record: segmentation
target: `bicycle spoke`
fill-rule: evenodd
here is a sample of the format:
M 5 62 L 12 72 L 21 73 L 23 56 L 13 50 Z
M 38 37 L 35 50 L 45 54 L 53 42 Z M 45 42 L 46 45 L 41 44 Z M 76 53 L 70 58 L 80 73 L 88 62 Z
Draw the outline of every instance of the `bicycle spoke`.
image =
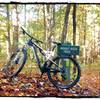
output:
M 20 51 L 12 55 L 9 61 L 4 68 L 4 72 L 9 76 L 11 76 L 15 74 L 19 69 L 22 65 L 23 64 L 24 56 L 23 52 L 20 52 Z
M 66 58 L 60 58 L 59 56 L 59 59 L 54 60 L 56 61 L 52 61 L 56 63 L 52 63 L 50 69 L 49 68 L 50 72 L 49 73 L 50 77 L 49 77 L 51 81 L 52 79 L 51 83 L 52 81 L 54 85 L 61 88 L 67 88 L 72 87 L 70 86 L 77 84 L 75 83 L 79 80 L 78 76 L 78 72 L 79 74 L 77 67 L 73 61 L 72 59 Z

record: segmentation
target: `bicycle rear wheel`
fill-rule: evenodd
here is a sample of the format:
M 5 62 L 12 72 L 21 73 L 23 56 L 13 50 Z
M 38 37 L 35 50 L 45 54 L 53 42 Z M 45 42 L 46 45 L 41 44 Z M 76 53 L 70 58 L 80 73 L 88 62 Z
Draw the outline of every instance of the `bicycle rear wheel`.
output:
M 22 69 L 23 68 L 26 61 L 27 57 L 26 51 L 23 49 L 21 49 L 19 50 L 13 54 L 12 55 L 7 63 L 2 70 L 5 74 L 6 73 L 7 76 L 12 78 L 13 77 L 18 75 L 18 74 Z
M 81 72 L 80 70 L 80 66 L 79 65 L 76 61 L 77 60 L 75 60 L 71 57 L 65 57 L 67 58 L 62 57 L 58 57 L 58 56 L 54 58 L 52 63 L 51 61 L 48 67 L 48 71 L 47 74 L 48 72 L 48 77 L 51 82 L 55 87 L 63 89 L 67 89 L 72 87 L 79 81 Z

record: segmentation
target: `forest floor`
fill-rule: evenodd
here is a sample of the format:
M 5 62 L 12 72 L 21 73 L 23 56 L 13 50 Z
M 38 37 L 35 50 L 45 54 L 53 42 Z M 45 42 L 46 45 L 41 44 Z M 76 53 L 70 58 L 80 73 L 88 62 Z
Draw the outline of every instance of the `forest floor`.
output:
M 89 66 L 85 68 L 81 68 L 82 70 L 81 74 L 81 78 L 78 84 L 76 85 L 72 88 L 68 90 L 64 89 L 65 90 L 57 90 L 48 79 L 47 75 L 46 74 L 41 78 L 40 79 L 41 74 L 39 74 L 39 71 L 36 71 L 32 72 L 31 70 L 31 73 L 23 72 L 18 75 L 19 76 L 13 79 L 6 78 L 4 73 L 2 72 L 0 72 L 0 96 L 57 96 L 55 97 L 60 96 L 74 96 L 78 97 L 85 96 L 100 96 L 100 67 L 96 68 L 92 65 L 90 66 Z

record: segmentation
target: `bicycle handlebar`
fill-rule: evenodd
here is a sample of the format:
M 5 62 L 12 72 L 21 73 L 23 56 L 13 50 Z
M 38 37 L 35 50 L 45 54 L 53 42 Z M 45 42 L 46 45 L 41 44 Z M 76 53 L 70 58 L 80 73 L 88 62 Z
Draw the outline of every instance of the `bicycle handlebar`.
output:
M 30 35 L 29 34 L 25 29 L 25 28 L 21 26 L 22 31 L 23 29 L 23 34 L 25 34 L 37 42 L 43 43 L 43 42 L 35 38 Z
M 52 41 L 52 43 L 57 45 L 61 45 L 61 43 L 60 42 Z

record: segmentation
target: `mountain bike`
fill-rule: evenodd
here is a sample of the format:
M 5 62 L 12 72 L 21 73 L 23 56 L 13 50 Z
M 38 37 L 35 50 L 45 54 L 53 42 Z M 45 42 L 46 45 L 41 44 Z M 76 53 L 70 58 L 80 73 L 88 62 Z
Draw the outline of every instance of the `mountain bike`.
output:
M 18 49 L 15 53 L 13 53 L 6 65 L 3 67 L 2 71 L 6 73 L 7 76 L 11 78 L 15 77 L 20 73 L 24 66 L 26 62 L 27 58 L 27 52 L 28 48 L 32 47 L 32 50 L 34 54 L 37 64 L 42 74 L 47 73 L 48 77 L 48 78 L 53 85 L 58 88 L 63 89 L 67 89 L 72 87 L 79 81 L 81 72 L 80 69 L 79 63 L 71 56 L 65 56 L 67 57 L 56 55 L 54 55 L 54 48 L 60 45 L 61 45 L 61 43 L 55 42 L 53 42 L 54 46 L 52 50 L 51 51 L 47 51 L 43 49 L 42 48 L 39 44 L 39 43 L 43 43 L 43 42 L 31 36 L 30 33 L 28 33 L 24 27 L 21 27 L 23 34 L 28 36 L 28 38 L 29 38 L 27 42 L 23 47 Z M 45 63 L 41 64 L 40 59 L 38 53 L 39 52 L 40 52 L 44 58 L 44 62 Z M 68 63 L 70 63 L 70 71 L 66 70 L 69 65 Z M 71 74 L 68 76 L 70 76 L 68 79 L 66 74 Z

